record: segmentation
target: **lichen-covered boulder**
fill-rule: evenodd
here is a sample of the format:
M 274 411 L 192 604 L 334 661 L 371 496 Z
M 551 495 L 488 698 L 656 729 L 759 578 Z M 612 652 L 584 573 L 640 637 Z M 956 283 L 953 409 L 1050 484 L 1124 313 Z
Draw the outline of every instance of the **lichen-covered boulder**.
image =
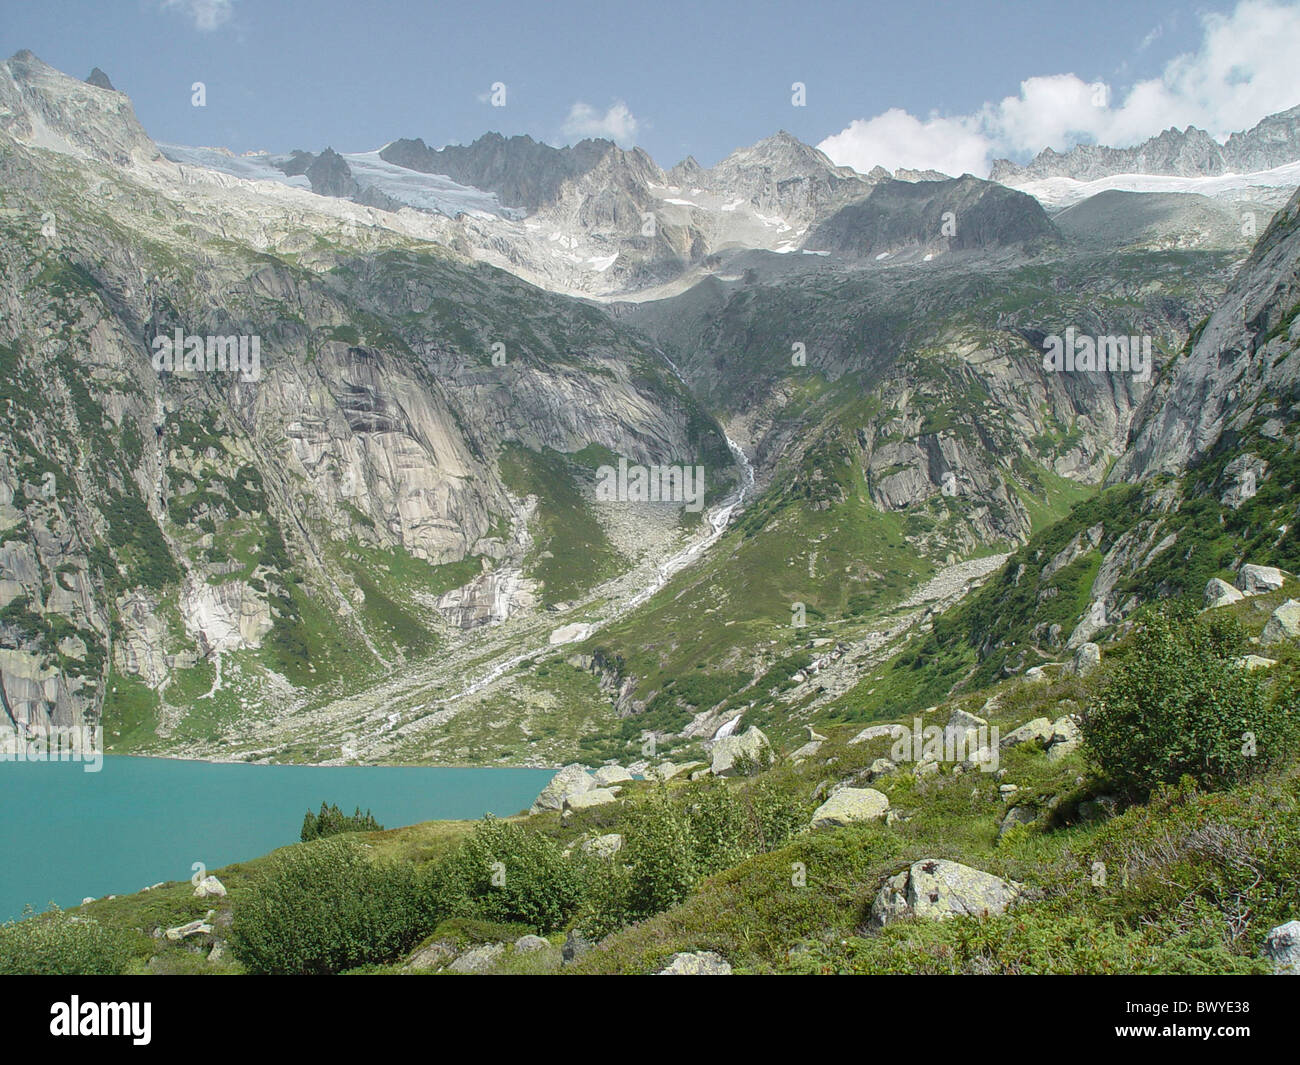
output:
M 889 809 L 890 803 L 884 794 L 874 789 L 864 789 L 845 787 L 834 792 L 813 814 L 811 826 L 815 829 L 882 820 Z
M 879 927 L 894 921 L 910 917 L 925 919 L 946 919 L 959 916 L 997 915 L 1003 913 L 1019 899 L 1023 889 L 1021 885 L 959 863 L 938 859 L 926 859 L 914 863 L 907 869 L 886 881 L 876 896 L 871 909 L 872 923 Z

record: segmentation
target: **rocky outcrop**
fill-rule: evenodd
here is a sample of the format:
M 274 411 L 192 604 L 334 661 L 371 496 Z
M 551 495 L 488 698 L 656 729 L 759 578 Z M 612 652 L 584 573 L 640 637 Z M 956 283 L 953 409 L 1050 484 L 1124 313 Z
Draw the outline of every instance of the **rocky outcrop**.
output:
M 567 801 L 593 789 L 595 785 L 593 778 L 585 767 L 576 763 L 561 768 L 542 790 L 530 808 L 530 813 L 534 814 L 547 810 L 562 810 Z

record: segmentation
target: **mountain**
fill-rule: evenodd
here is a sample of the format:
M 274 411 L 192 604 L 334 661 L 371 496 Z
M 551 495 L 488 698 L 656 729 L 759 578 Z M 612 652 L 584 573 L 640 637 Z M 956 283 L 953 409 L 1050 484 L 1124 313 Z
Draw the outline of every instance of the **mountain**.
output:
M 1266 117 L 1248 131 L 1232 133 L 1222 144 L 1197 127 L 1170 128 L 1134 147 L 1114 148 L 1098 145 L 1079 145 L 1064 154 L 1047 147 L 1023 167 L 1004 159 L 995 160 L 989 180 L 1015 185 L 1042 178 L 1067 177 L 1084 181 L 1120 174 L 1163 175 L 1185 177 L 1205 177 L 1262 171 L 1300 160 L 1300 106 Z
M 534 211 L 556 201 L 562 184 L 587 174 L 606 157 L 627 155 L 609 140 L 589 139 L 572 146 L 556 148 L 524 136 L 504 137 L 497 133 L 487 133 L 468 146 L 454 145 L 435 150 L 427 147 L 422 139 L 399 139 L 382 148 L 379 156 L 390 163 L 421 172 L 445 175 L 462 184 L 495 193 L 504 204 Z M 637 162 L 645 167 L 647 157 L 637 152 Z
M 689 513 L 671 504 L 635 531 L 614 524 L 619 508 L 593 508 L 594 460 L 706 467 L 710 500 L 724 496 L 737 476 L 722 432 L 648 345 L 620 331 L 600 309 L 547 293 L 432 243 L 328 213 L 338 200 L 268 183 L 217 182 L 165 160 L 140 128 L 125 97 L 69 78 L 21 53 L 0 77 L 0 181 L 5 191 L 1 347 L 9 418 L 0 434 L 0 688 L 10 726 L 107 721 L 113 744 L 218 752 L 231 735 L 256 736 L 268 717 L 356 687 L 438 647 L 457 647 L 461 631 L 582 599 L 644 558 L 692 539 Z M 325 151 L 307 168 L 314 182 L 346 180 L 340 156 Z M 165 361 L 174 337 L 199 345 L 199 367 Z
M 986 249 L 1059 239 L 1055 229 L 1036 199 L 966 174 L 963 178 L 910 182 L 887 179 L 874 186 L 865 197 L 843 208 L 816 226 L 805 243 L 808 250 L 825 250 L 849 256 L 878 258 L 893 257 L 911 248 L 932 256 L 943 251 Z
M 17 720 L 92 718 L 115 724 L 114 749 L 253 759 L 336 761 L 345 745 L 369 761 L 532 764 L 594 753 L 621 758 L 644 729 L 686 754 L 739 714 L 784 737 L 804 721 L 877 710 L 868 679 L 983 583 L 1130 484 L 1106 487 L 1140 425 L 1163 456 L 1178 433 L 1148 421 L 1252 241 L 1216 201 L 1126 193 L 1096 198 L 1051 218 L 1032 196 L 972 177 L 859 175 L 781 132 L 706 169 L 690 158 L 663 172 L 645 153 L 591 140 L 569 150 L 489 135 L 460 151 L 401 141 L 377 152 L 232 153 L 152 144 L 121 94 L 81 83 L 21 54 L 0 83 L 6 316 L 0 330 L 13 415 L 0 441 L 4 539 L 0 547 L 0 682 Z M 703 506 L 639 509 L 598 494 L 596 484 L 620 464 L 704 468 Z M 1131 612 L 1104 581 L 1045 596 L 1024 618 L 1046 655 L 1067 644 L 1086 614 L 1106 630 Z M 1053 338 L 1069 332 L 1145 340 L 1152 356 L 1140 372 L 1069 374 L 1044 363 Z M 258 340 L 257 374 L 155 369 L 154 347 L 179 331 L 186 336 Z M 960 655 L 935 659 L 932 688 L 950 689 L 968 669 L 1002 669 L 1006 642 L 982 613 L 962 628 Z M 1142 520 L 1127 513 L 1092 546 L 1105 554 Z M 790 626 L 792 603 L 811 621 Z

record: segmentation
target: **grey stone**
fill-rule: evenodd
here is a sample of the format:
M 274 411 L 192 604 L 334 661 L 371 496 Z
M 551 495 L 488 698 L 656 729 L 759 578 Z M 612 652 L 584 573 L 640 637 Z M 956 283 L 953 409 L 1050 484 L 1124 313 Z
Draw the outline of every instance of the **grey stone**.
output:
M 876 896 L 871 909 L 872 922 L 878 927 L 903 918 L 944 919 L 960 916 L 996 915 L 1004 912 L 1019 899 L 1024 886 L 971 867 L 942 859 L 926 859 L 914 863 L 907 869 L 886 881 Z
M 883 819 L 890 806 L 887 796 L 874 789 L 863 789 L 844 787 L 833 793 L 813 814 L 811 825 L 814 829 L 852 824 Z
M 732 975 L 732 967 L 722 956 L 710 951 L 691 952 L 679 952 L 670 959 L 666 967 L 659 971 L 658 975 Z

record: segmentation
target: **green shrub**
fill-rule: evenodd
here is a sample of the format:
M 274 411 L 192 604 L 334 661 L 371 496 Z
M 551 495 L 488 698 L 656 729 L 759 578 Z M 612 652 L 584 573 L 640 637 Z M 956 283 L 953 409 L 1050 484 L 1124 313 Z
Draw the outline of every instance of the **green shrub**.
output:
M 1087 708 L 1082 728 L 1090 759 L 1112 785 L 1130 797 L 1145 797 L 1159 783 L 1174 783 L 1186 774 L 1207 788 L 1237 782 L 1284 759 L 1295 730 L 1296 692 L 1273 690 L 1264 672 L 1243 670 L 1232 659 L 1245 646 L 1238 633 L 1220 619 L 1197 621 L 1167 611 L 1151 615 L 1136 636 L 1133 649 Z
M 566 859 L 554 842 L 535 831 L 489 816 L 430 872 L 430 893 L 439 912 L 452 917 L 470 917 L 493 922 L 524 924 L 545 934 L 562 927 L 579 902 L 580 884 L 577 868 Z
M 74 915 L 53 908 L 48 914 L 30 916 L 23 920 L 0 925 L 0 975 L 119 975 L 131 959 L 140 940 L 137 934 L 121 929 L 104 926 L 92 919 Z
M 332 974 L 361 965 L 393 960 L 419 941 L 433 923 L 433 916 L 421 893 L 413 867 L 406 863 L 372 863 L 356 845 L 334 839 L 292 847 L 270 857 L 269 867 L 241 897 L 235 909 L 230 942 L 235 956 L 254 974 Z

